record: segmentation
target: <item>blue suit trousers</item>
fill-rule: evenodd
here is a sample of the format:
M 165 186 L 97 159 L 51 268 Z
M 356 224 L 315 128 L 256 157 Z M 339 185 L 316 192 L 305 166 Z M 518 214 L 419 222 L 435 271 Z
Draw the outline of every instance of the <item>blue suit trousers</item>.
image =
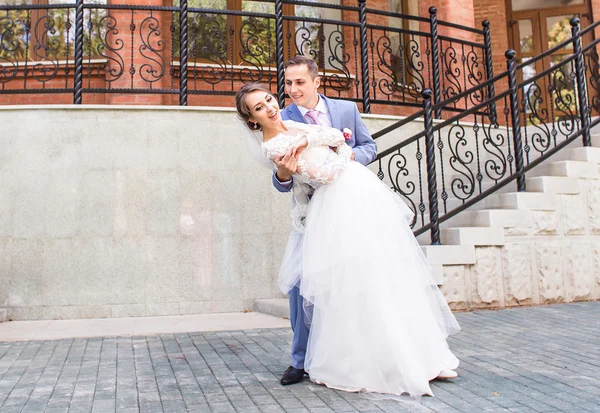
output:
M 289 291 L 290 309 L 290 319 L 293 332 L 292 349 L 292 357 L 291 366 L 298 369 L 303 369 L 308 341 L 309 333 L 309 327 L 305 315 L 305 309 L 303 303 L 304 299 L 300 294 L 299 286 L 295 286 Z

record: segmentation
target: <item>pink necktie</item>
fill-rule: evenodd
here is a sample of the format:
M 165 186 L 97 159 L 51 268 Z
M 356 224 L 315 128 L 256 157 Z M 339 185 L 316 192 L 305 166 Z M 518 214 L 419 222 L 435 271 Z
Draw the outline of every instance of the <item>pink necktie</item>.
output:
M 313 124 L 320 125 L 320 123 L 318 120 L 319 111 L 315 110 L 309 110 L 306 114 L 305 116 L 309 118 L 312 122 Z

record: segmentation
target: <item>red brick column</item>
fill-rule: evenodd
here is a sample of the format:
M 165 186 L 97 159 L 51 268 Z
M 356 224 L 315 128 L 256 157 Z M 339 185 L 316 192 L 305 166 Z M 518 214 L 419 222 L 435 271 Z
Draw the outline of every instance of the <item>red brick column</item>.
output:
M 438 10 L 438 20 L 454 23 L 469 27 L 481 28 L 481 25 L 475 23 L 474 12 L 474 0 L 438 0 L 435 5 Z M 440 26 L 439 31 L 440 35 L 466 40 L 474 40 L 475 36 L 472 34 L 463 30 Z M 481 1 L 477 0 L 477 4 Z
M 600 0 L 590 0 L 592 12 L 592 18 L 593 22 L 595 22 L 600 21 Z
M 509 48 L 509 35 L 507 25 L 508 15 L 508 11 L 504 0 L 478 0 L 475 5 L 474 12 L 476 24 L 480 27 L 483 20 L 489 20 L 491 23 L 490 27 L 492 44 L 492 55 L 494 75 L 497 75 L 507 70 L 505 53 Z M 495 87 L 496 93 L 500 93 L 508 88 L 508 82 L 506 80 L 497 83 Z M 593 0 L 600 2 L 600 0 Z

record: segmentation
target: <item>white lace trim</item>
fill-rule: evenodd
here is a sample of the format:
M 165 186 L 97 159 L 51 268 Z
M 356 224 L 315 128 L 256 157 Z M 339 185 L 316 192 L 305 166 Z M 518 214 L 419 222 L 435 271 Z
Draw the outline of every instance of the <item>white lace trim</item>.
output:
M 313 191 L 320 186 L 328 184 L 336 180 L 345 169 L 353 153 L 351 148 L 345 144 L 345 139 L 342 132 L 336 129 L 324 127 L 319 125 L 310 125 L 289 121 L 284 121 L 288 131 L 282 133 L 262 144 L 264 154 L 268 159 L 273 160 L 279 156 L 283 156 L 290 145 L 303 136 L 307 137 L 308 147 L 299 154 L 298 161 L 298 169 L 294 177 L 293 193 L 294 197 L 294 204 L 291 211 L 292 224 L 295 231 L 304 232 L 305 222 L 310 197 Z M 335 149 L 335 153 L 328 149 L 324 152 L 323 148 L 331 147 Z

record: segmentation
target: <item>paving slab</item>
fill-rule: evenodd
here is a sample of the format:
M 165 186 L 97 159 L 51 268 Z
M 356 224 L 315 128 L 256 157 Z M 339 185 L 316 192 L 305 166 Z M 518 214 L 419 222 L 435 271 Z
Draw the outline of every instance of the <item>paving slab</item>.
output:
M 161 319 L 143 327 L 119 321 L 114 329 L 101 322 L 90 337 L 91 328 L 77 329 L 73 323 L 53 330 L 54 322 L 15 325 L 11 323 L 0 324 L 0 413 L 81 413 L 151 413 L 286 413 L 399 412 L 480 413 L 513 412 L 517 413 L 600 412 L 600 301 L 491 311 L 479 311 L 455 314 L 464 330 L 449 339 L 449 344 L 461 361 L 456 380 L 431 382 L 435 397 L 423 397 L 419 399 L 383 400 L 359 394 L 336 391 L 307 381 L 291 386 L 281 386 L 277 380 L 288 365 L 292 334 L 287 320 L 252 313 L 229 317 L 203 317 L 181 321 Z M 45 332 L 32 332 L 33 327 L 45 328 Z M 194 320 L 196 329 L 188 328 Z

